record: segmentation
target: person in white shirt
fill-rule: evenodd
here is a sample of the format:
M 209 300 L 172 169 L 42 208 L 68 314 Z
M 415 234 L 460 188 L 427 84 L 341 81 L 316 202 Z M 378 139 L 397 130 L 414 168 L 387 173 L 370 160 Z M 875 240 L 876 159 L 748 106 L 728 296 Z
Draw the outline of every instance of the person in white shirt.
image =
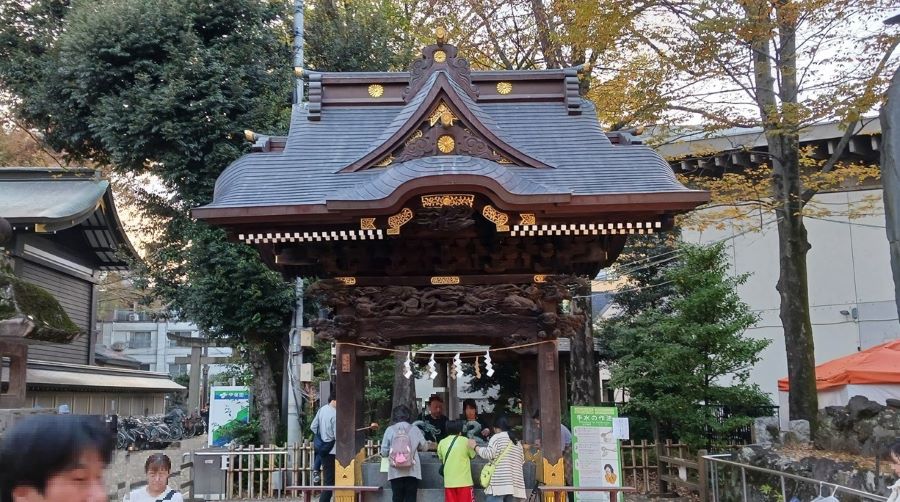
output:
M 171 470 L 171 460 L 167 455 L 160 453 L 150 455 L 145 464 L 145 472 L 147 476 L 148 484 L 144 487 L 133 490 L 127 498 L 127 502 L 158 502 L 162 501 L 171 502 L 183 502 L 183 497 L 180 492 L 167 486 Z
M 896 440 L 889 448 L 888 457 L 894 472 L 898 477 L 898 479 L 890 488 L 890 495 L 887 502 L 900 502 L 900 440 Z

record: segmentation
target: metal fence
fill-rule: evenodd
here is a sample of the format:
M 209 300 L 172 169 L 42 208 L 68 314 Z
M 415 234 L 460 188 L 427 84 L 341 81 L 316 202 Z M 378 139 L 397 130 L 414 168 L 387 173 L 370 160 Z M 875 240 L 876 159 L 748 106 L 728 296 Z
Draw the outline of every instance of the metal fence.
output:
M 729 502 L 738 501 L 747 502 L 759 500 L 776 500 L 784 502 L 792 500 L 810 500 L 816 497 L 824 497 L 841 494 L 846 502 L 848 496 L 855 499 L 881 502 L 886 501 L 886 497 L 841 485 L 765 468 L 758 467 L 729 460 L 732 455 L 705 455 L 700 460 L 706 463 L 710 481 L 710 501 L 715 502 Z

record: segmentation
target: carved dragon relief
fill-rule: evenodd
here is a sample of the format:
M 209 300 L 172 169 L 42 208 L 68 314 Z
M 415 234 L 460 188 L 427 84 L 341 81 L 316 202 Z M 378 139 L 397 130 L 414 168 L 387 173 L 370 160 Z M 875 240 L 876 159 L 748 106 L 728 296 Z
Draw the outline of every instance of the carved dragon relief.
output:
M 320 280 L 307 289 L 306 296 L 314 299 L 322 305 L 327 305 L 337 314 L 328 319 L 313 321 L 313 327 L 319 336 L 326 339 L 353 339 L 369 345 L 382 347 L 391 345 L 390 339 L 377 333 L 358 336 L 357 322 L 366 319 L 378 321 L 384 330 L 393 322 L 395 329 L 403 327 L 390 319 L 423 318 L 431 315 L 468 317 L 474 316 L 511 315 L 535 318 L 537 335 L 509 334 L 502 339 L 504 344 L 513 345 L 570 335 L 584 323 L 584 316 L 543 311 L 545 303 L 557 304 L 561 299 L 571 299 L 576 287 L 584 287 L 584 279 L 568 276 L 549 277 L 545 283 L 535 284 L 463 285 L 427 287 L 393 286 L 347 286 L 339 280 Z

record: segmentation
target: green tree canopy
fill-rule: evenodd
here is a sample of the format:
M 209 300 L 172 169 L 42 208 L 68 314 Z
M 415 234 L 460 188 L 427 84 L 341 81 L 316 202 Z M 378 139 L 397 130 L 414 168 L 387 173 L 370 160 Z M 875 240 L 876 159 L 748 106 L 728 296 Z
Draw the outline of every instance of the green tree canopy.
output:
M 624 315 L 617 324 L 611 346 L 616 357 L 612 370 L 612 386 L 626 389 L 630 397 L 625 410 L 662 423 L 678 416 L 671 424 L 674 432 L 681 440 L 697 445 L 704 444 L 707 434 L 727 431 L 748 421 L 748 417 L 740 415 L 721 424 L 715 417 L 715 408 L 720 405 L 741 408 L 751 408 L 769 403 L 768 398 L 754 385 L 747 384 L 750 368 L 760 359 L 759 354 L 771 341 L 745 337 L 744 331 L 755 324 L 757 317 L 738 297 L 736 287 L 746 280 L 746 276 L 730 276 L 722 244 L 705 248 L 682 245 L 680 264 L 665 272 L 664 279 L 671 282 L 673 291 L 665 308 L 649 308 L 635 315 Z
M 12 107 L 16 117 L 41 132 L 48 145 L 76 161 L 86 160 L 106 166 L 127 178 L 144 218 L 145 231 L 154 236 L 140 268 L 151 291 L 164 297 L 173 313 L 193 321 L 212 336 L 226 337 L 243 352 L 257 375 L 252 384 L 265 442 L 274 442 L 279 420 L 277 369 L 281 367 L 282 337 L 287 333 L 293 288 L 261 263 L 252 247 L 227 242 L 224 232 L 190 220 L 189 209 L 211 201 L 215 179 L 229 163 L 246 151 L 242 129 L 281 131 L 286 128 L 291 88 L 290 49 L 283 3 L 245 0 L 204 2 L 197 0 L 105 0 L 94 2 L 32 1 L 7 1 L 0 12 L 3 60 L 0 64 L 0 84 L 14 96 Z

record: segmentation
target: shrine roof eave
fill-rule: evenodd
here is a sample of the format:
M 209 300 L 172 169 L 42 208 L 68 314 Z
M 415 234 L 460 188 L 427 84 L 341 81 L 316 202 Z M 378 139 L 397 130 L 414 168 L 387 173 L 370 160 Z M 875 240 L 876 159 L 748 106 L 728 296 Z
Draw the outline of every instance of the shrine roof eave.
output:
M 710 200 L 709 191 L 684 190 L 673 192 L 628 193 L 593 195 L 571 195 L 565 203 L 557 200 L 559 196 L 552 194 L 526 195 L 513 202 L 494 200 L 498 207 L 505 210 L 541 211 L 550 216 L 557 215 L 561 217 L 586 217 L 608 213 L 638 213 L 679 214 L 690 211 Z M 216 225 L 225 226 L 251 224 L 281 224 L 290 223 L 298 226 L 328 223 L 354 222 L 361 216 L 387 215 L 401 207 L 403 202 L 388 199 L 361 202 L 352 205 L 331 203 L 321 204 L 274 205 L 226 207 L 200 207 L 192 210 L 193 217 Z M 442 190 L 462 191 L 473 187 L 455 184 L 450 187 L 444 186 Z M 432 186 L 430 192 L 437 190 Z

